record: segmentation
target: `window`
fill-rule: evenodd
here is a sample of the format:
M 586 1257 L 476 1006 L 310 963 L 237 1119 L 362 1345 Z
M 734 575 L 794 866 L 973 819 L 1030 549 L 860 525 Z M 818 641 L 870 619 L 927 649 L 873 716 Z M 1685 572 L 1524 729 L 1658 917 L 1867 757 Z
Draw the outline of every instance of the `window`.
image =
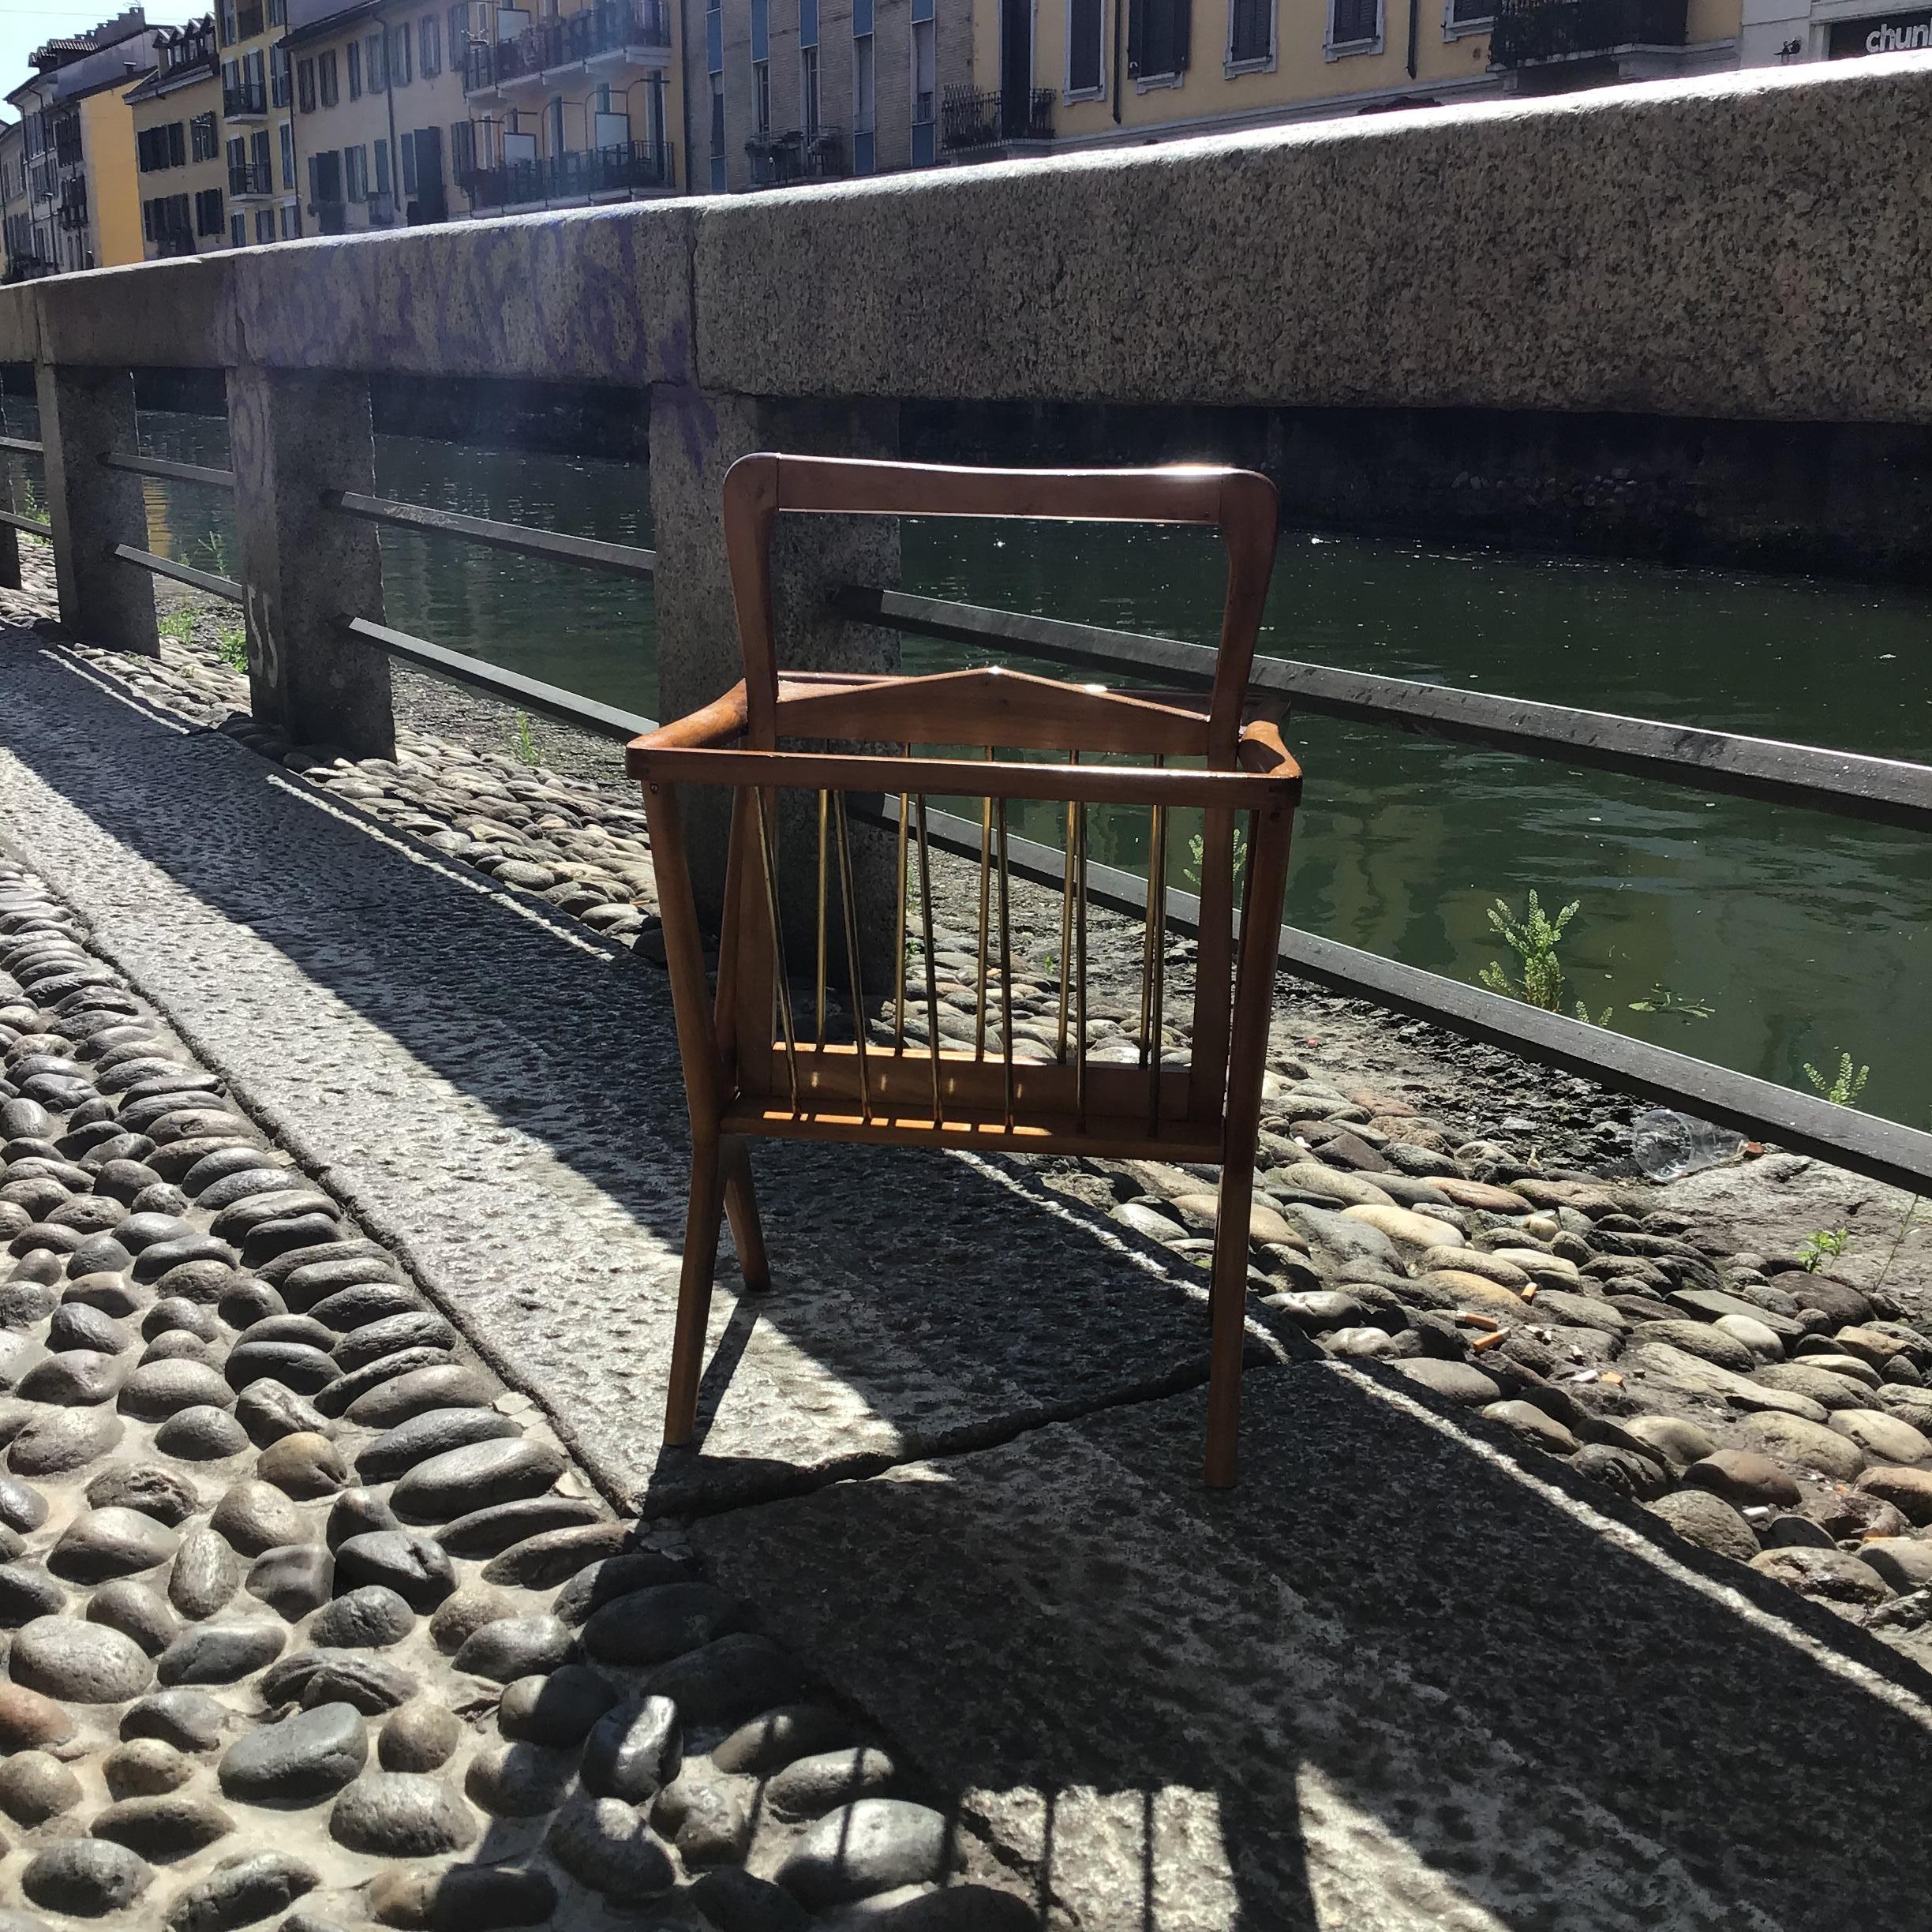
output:
M 332 108 L 338 104 L 339 95 L 337 57 L 335 50 L 324 51 L 318 58 L 318 92 L 320 106 L 324 108 Z
M 221 189 L 215 188 L 199 192 L 195 197 L 196 226 L 197 234 L 203 237 L 218 237 L 223 233 L 224 224 L 223 200 Z
M 930 125 L 934 118 L 935 79 L 934 22 L 930 17 L 912 22 L 911 43 L 913 108 L 912 118 L 915 125 Z
M 402 191 L 405 196 L 413 197 L 418 193 L 418 175 L 417 144 L 419 138 L 424 138 L 426 145 L 432 130 L 423 130 L 421 137 L 412 133 L 406 133 L 400 137 L 399 151 Z
M 1104 95 L 1104 0 L 1069 0 L 1066 92 L 1071 96 L 1099 97 Z
M 271 25 L 283 26 L 286 24 L 286 0 L 268 0 L 268 19 Z
M 770 132 L 771 118 L 771 102 L 769 66 L 768 60 L 754 63 L 753 71 L 754 128 L 758 137 L 767 137 Z
M 167 140 L 168 166 L 177 167 L 185 166 L 186 159 L 185 124 L 179 122 L 167 125 Z
M 193 118 L 189 124 L 192 159 L 198 161 L 215 159 L 219 152 L 215 114 L 211 111 Z
M 257 244 L 270 244 L 276 239 L 276 224 L 275 211 L 265 208 L 256 211 L 255 216 L 255 239 Z
M 710 158 L 721 161 L 726 152 L 724 80 L 721 73 L 710 75 Z
M 366 198 L 368 193 L 368 159 L 366 148 L 360 144 L 344 148 L 343 154 L 346 199 L 351 201 L 361 201 Z
M 874 38 L 870 33 L 854 39 L 853 127 L 856 132 L 871 133 L 874 129 L 876 114 L 874 92 L 875 77 Z
M 468 40 L 468 12 L 466 0 L 459 0 L 459 3 L 449 6 L 447 22 L 447 40 L 450 62 L 453 67 L 461 64 Z
M 1448 0 L 1445 21 L 1445 35 L 1449 37 L 1474 27 L 1487 27 L 1492 21 L 1496 9 L 1495 0 Z
M 279 44 L 270 51 L 269 67 L 271 82 L 271 100 L 273 106 L 286 108 L 290 103 L 290 57 L 286 48 Z
M 231 217 L 230 227 L 230 238 L 233 247 L 242 248 L 247 245 L 247 226 L 245 215 L 237 213 Z
M 1330 0 L 1329 28 L 1327 46 L 1331 49 L 1372 46 L 1380 42 L 1381 30 L 1380 0 Z
M 1169 79 L 1181 75 L 1187 69 L 1191 29 L 1191 0 L 1130 0 L 1127 67 L 1129 74 L 1140 80 Z M 1348 5 L 1350 0 L 1331 0 L 1331 4 Z
M 280 185 L 284 191 L 294 191 L 298 186 L 295 149 L 292 122 L 284 121 L 279 127 L 280 157 Z
M 387 195 L 391 193 L 391 163 L 388 141 L 380 138 L 373 143 L 374 173 L 374 189 L 377 195 Z
M 305 114 L 314 113 L 316 105 L 315 65 L 314 61 L 305 59 L 298 63 L 297 71 L 298 98 L 299 110 Z
M 256 192 L 265 193 L 270 189 L 272 182 L 270 134 L 266 129 L 254 132 L 251 138 L 251 159 Z
M 1226 59 L 1228 67 L 1256 67 L 1271 64 L 1273 58 L 1273 0 L 1230 0 L 1229 38 Z
M 821 97 L 818 49 L 816 44 L 802 48 L 800 58 L 800 102 L 803 126 L 808 136 L 818 133 L 821 122 Z
M 559 156 L 565 152 L 564 106 L 560 97 L 554 97 L 546 103 L 545 112 L 545 129 L 547 153 L 552 157 Z
M 371 93 L 386 91 L 389 84 L 385 35 L 380 32 L 368 37 L 365 67 L 366 85 Z
M 361 49 L 359 42 L 350 42 L 345 49 L 345 62 L 348 97 L 351 102 L 360 99 L 362 92 Z
M 436 16 L 432 13 L 422 16 L 417 23 L 418 69 L 421 76 L 425 81 L 436 77 L 441 71 L 440 25 Z
M 409 26 L 406 24 L 391 30 L 389 61 L 390 83 L 393 88 L 410 85 L 412 77 L 411 36 Z
M 224 46 L 231 44 L 241 36 L 238 33 L 236 0 L 220 0 L 219 12 L 221 40 Z
M 299 239 L 301 233 L 300 205 L 295 202 L 282 205 L 279 212 L 281 235 L 283 239 Z

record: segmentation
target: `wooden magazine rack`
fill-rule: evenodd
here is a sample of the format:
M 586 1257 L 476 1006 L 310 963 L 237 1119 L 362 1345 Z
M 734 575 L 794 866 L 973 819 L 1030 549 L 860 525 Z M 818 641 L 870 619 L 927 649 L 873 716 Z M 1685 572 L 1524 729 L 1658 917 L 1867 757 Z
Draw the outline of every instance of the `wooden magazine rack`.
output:
M 1234 1477 L 1253 1162 L 1285 874 L 1301 773 L 1270 723 L 1241 723 L 1248 678 L 1275 552 L 1277 496 L 1260 475 L 1218 468 L 1048 472 L 952 468 L 759 453 L 736 462 L 724 484 L 724 533 L 746 676 L 712 706 L 631 743 L 627 769 L 643 784 L 692 1129 L 693 1170 L 666 1422 L 668 1445 L 693 1436 L 721 1212 L 728 1219 L 747 1288 L 762 1292 L 771 1280 L 747 1148 L 754 1136 L 1219 1163 L 1222 1170 L 1211 1283 L 1207 1481 L 1225 1487 Z M 779 512 L 1178 522 L 1219 527 L 1229 571 L 1216 676 L 1206 696 L 1121 692 L 989 668 L 915 676 L 784 672 L 776 665 L 769 545 Z M 1091 1058 L 1087 1014 L 1088 813 L 1097 805 L 1150 814 L 1150 882 L 1135 1061 Z M 1007 817 L 1014 799 L 1058 805 L 1066 845 L 1056 1048 L 1016 1051 L 1009 965 Z M 933 795 L 982 799 L 976 1037 L 972 1051 L 942 1039 L 937 997 L 926 799 Z M 867 1037 L 847 800 L 854 793 L 897 803 L 898 913 L 892 1026 Z M 802 1036 L 781 952 L 776 799 L 789 788 L 818 794 L 819 832 L 817 1024 Z M 1167 814 L 1201 812 L 1200 933 L 1189 1048 L 1163 1052 Z M 680 792 L 685 785 L 728 786 L 734 795 L 715 991 L 708 979 L 683 836 Z M 832 1040 L 826 1022 L 828 844 L 836 855 L 853 1018 L 851 1039 Z M 916 871 L 922 947 L 908 1020 L 909 874 Z M 781 750 L 797 739 L 904 748 L 900 754 Z M 979 757 L 915 754 L 934 746 L 972 747 Z M 1236 938 L 1237 873 L 1244 903 Z

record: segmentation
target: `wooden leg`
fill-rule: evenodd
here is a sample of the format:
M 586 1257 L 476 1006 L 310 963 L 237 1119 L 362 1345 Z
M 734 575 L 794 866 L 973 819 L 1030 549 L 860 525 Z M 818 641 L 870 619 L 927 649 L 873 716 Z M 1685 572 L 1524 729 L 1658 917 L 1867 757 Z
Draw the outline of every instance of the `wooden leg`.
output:
M 1210 1488 L 1229 1488 L 1235 1480 L 1245 1327 L 1248 1241 L 1261 1091 L 1266 1061 L 1282 904 L 1289 854 L 1290 821 L 1285 811 L 1254 814 L 1230 1032 L 1229 1073 L 1216 1238 L 1211 1286 L 1211 1335 L 1205 1480 Z
M 719 1142 L 713 1137 L 699 1140 L 694 1149 L 692 1176 L 667 1405 L 665 1440 L 667 1447 L 688 1445 L 695 1435 L 698 1394 L 703 1368 L 708 1320 L 719 1238 L 723 1188 L 723 1171 Z
M 747 1138 L 736 1135 L 727 1136 L 722 1143 L 721 1161 L 724 1178 L 724 1204 L 747 1290 L 762 1294 L 769 1291 L 771 1282 L 769 1260 L 757 1202 Z

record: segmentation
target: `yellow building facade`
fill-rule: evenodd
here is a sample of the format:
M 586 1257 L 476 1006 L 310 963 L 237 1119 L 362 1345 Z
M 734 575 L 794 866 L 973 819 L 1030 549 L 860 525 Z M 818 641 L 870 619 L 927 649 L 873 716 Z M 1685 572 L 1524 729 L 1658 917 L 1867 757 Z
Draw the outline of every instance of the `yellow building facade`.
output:
M 676 162 L 684 117 L 680 51 L 684 13 L 681 0 L 541 0 L 535 8 L 477 4 L 462 76 L 470 132 L 455 164 L 477 215 L 661 195 L 682 187 Z
M 451 150 L 467 144 L 468 112 L 462 80 L 469 33 L 469 7 L 399 0 L 373 0 L 291 28 L 284 45 L 294 69 L 298 144 L 303 158 L 305 200 L 316 233 L 335 234 L 453 219 L 469 212 L 468 195 L 452 176 Z
M 949 91 L 942 110 L 942 147 L 950 159 L 979 160 L 1001 152 L 1043 152 L 1256 127 L 1307 118 L 1574 89 L 1619 81 L 1713 71 L 1736 66 L 1743 0 L 973 0 L 972 80 Z
M 230 245 L 220 114 L 222 98 L 216 28 L 212 15 L 162 32 L 154 37 L 156 70 L 125 95 L 131 119 L 142 239 L 146 260 L 212 251 Z

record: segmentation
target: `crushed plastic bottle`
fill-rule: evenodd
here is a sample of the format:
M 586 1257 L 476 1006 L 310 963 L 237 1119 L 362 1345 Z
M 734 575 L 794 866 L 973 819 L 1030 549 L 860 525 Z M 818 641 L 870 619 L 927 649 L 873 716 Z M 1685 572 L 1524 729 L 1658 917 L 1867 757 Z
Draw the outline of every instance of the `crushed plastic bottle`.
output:
M 1647 1178 L 1661 1182 L 1674 1180 L 1734 1159 L 1746 1146 L 1744 1137 L 1733 1131 L 1672 1110 L 1653 1107 L 1635 1116 L 1631 1126 L 1631 1155 L 1635 1165 Z

